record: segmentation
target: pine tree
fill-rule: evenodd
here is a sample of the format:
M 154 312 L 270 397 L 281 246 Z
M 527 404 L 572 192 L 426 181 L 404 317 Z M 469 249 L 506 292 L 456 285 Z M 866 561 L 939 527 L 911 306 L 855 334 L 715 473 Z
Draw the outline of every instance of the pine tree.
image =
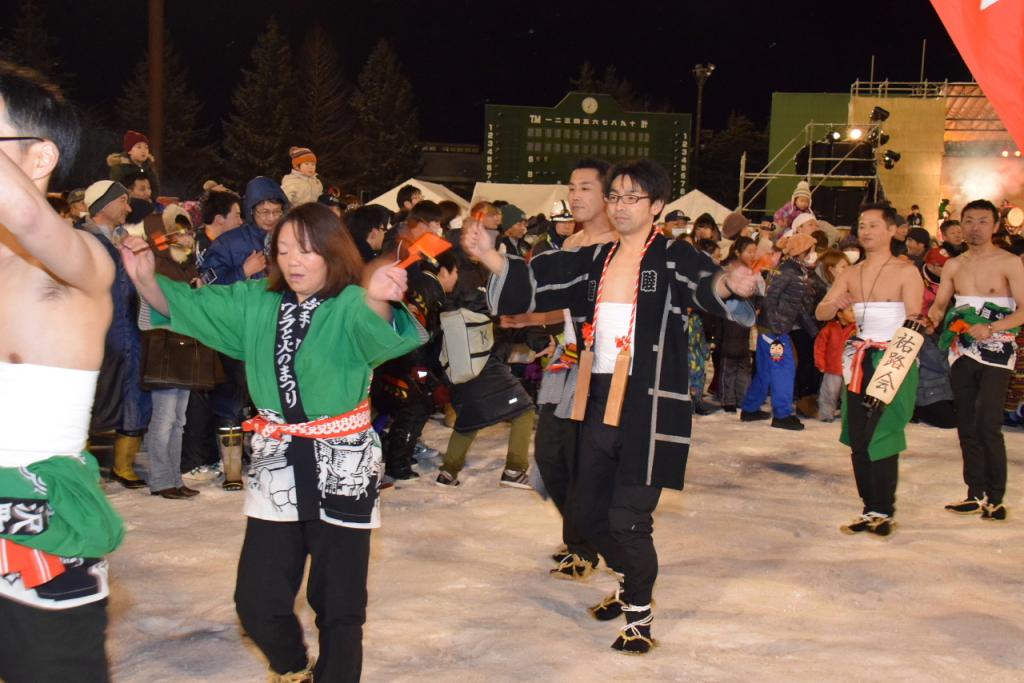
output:
M 288 148 L 295 144 L 292 126 L 292 100 L 294 88 L 290 48 L 276 21 L 271 19 L 252 52 L 252 70 L 243 70 L 242 81 L 232 97 L 233 111 L 224 123 L 224 147 L 231 176 L 240 185 L 257 175 L 265 175 L 278 180 L 289 170 Z
M 579 75 L 570 81 L 571 88 L 576 91 L 608 94 L 614 98 L 625 111 L 669 111 L 667 104 L 656 102 L 650 97 L 637 94 L 627 79 L 619 78 L 616 68 L 610 64 L 605 70 L 602 76 L 598 78 L 595 69 L 588 59 L 581 66 Z
M 695 173 L 697 186 L 705 193 L 726 206 L 736 206 L 738 198 L 738 176 L 740 158 L 745 151 L 748 156 L 748 168 L 760 169 L 768 160 L 768 137 L 765 131 L 758 130 L 750 120 L 733 112 L 729 117 L 726 128 L 714 134 L 703 148 Z
M 4 58 L 21 65 L 33 68 L 50 79 L 57 73 L 58 61 L 54 55 L 54 40 L 47 28 L 44 10 L 38 0 L 23 0 L 12 34 L 0 48 Z
M 317 171 L 326 184 L 338 181 L 345 177 L 350 149 L 354 116 L 351 107 L 352 86 L 345 79 L 338 55 L 327 33 L 322 26 L 316 25 L 303 40 L 303 48 L 298 60 L 296 75 L 297 89 L 295 115 L 296 144 L 309 146 L 318 157 Z
M 199 125 L 202 109 L 202 102 L 189 87 L 187 69 L 180 54 L 169 38 L 164 39 L 164 85 L 165 105 L 161 189 L 162 193 L 194 193 L 206 178 L 221 171 L 214 145 L 207 142 L 211 131 Z M 133 75 L 125 84 L 122 93 L 116 104 L 117 120 L 123 130 L 148 131 L 149 54 L 136 65 Z
M 354 155 L 360 188 L 375 194 L 386 190 L 420 171 L 422 161 L 418 140 L 418 122 L 413 92 L 409 82 L 402 73 L 396 55 L 386 41 L 381 39 L 373 50 L 357 80 L 357 89 L 353 99 L 353 106 L 356 116 Z

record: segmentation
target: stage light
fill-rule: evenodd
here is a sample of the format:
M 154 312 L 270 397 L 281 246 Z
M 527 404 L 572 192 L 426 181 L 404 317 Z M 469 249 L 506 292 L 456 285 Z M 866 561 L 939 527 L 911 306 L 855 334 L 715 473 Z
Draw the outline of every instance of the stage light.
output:
M 883 156 L 883 165 L 886 170 L 892 170 L 896 163 L 900 161 L 901 157 L 900 153 L 888 149 Z
M 857 127 L 849 129 L 848 136 L 850 140 L 856 141 L 861 139 L 863 135 L 863 130 Z
M 842 137 L 840 132 L 834 129 L 830 129 L 826 135 L 826 139 L 831 142 L 838 142 Z
M 1017 150 L 1014 152 L 1014 156 L 1019 158 L 1020 156 L 1021 158 L 1022 154 L 1020 150 Z
M 876 106 L 872 110 L 870 116 L 870 122 L 875 123 L 880 123 L 886 121 L 890 116 L 890 112 L 882 107 Z
M 881 129 L 876 127 L 872 130 L 868 136 L 868 142 L 874 146 L 884 146 L 891 140 L 889 135 L 881 131 Z
M 1004 149 L 1001 153 L 1001 156 L 1005 158 L 1009 157 L 1009 151 Z

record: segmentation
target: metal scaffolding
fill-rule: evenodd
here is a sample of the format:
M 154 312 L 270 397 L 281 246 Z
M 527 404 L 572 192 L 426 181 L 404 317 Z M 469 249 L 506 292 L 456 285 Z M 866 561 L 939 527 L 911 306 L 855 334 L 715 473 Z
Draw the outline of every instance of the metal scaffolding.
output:
M 829 135 L 838 132 L 841 137 L 837 142 L 860 142 L 881 134 L 881 123 L 876 122 L 857 124 L 847 122 L 819 123 L 811 121 L 798 133 L 759 171 L 751 173 L 747 169 L 747 157 L 744 151 L 740 161 L 739 212 L 748 211 L 757 199 L 764 193 L 771 182 L 780 179 L 795 179 L 808 181 L 812 193 L 826 181 L 842 181 L 861 184 L 865 187 L 874 186 L 876 195 L 879 187 L 877 165 L 874 158 L 870 160 L 852 156 L 857 147 L 851 144 L 848 151 L 841 156 L 815 156 L 815 145 L 828 144 Z M 872 164 L 872 173 L 851 175 L 838 172 L 844 162 L 859 161 Z M 795 167 L 797 158 L 805 149 L 807 153 L 806 173 L 798 174 Z M 855 139 L 849 137 L 849 131 L 860 130 L 860 135 Z M 792 171 L 771 171 L 771 168 L 792 169 Z M 815 168 L 828 168 L 826 172 L 815 172 Z M 780 166 L 782 160 L 786 161 Z

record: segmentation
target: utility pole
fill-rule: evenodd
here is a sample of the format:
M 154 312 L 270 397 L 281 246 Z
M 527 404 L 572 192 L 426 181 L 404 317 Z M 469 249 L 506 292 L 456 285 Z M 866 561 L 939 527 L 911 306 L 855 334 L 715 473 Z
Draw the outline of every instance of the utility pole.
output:
M 706 81 L 715 70 L 715 64 L 698 64 L 692 69 L 697 82 L 698 91 L 696 113 L 696 123 L 695 138 L 693 147 L 694 151 L 693 158 L 695 165 L 699 158 L 701 145 L 703 89 Z
M 150 141 L 151 154 L 155 157 L 156 172 L 162 176 L 164 115 L 164 0 L 149 0 L 149 80 L 148 125 L 147 136 Z

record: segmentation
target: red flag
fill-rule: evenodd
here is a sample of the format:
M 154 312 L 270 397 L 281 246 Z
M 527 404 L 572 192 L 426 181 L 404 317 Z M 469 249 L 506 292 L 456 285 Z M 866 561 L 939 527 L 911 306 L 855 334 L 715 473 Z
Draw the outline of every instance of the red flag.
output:
M 933 5 L 969 69 L 1020 149 L 1024 149 L 1024 0 L 932 0 Z

